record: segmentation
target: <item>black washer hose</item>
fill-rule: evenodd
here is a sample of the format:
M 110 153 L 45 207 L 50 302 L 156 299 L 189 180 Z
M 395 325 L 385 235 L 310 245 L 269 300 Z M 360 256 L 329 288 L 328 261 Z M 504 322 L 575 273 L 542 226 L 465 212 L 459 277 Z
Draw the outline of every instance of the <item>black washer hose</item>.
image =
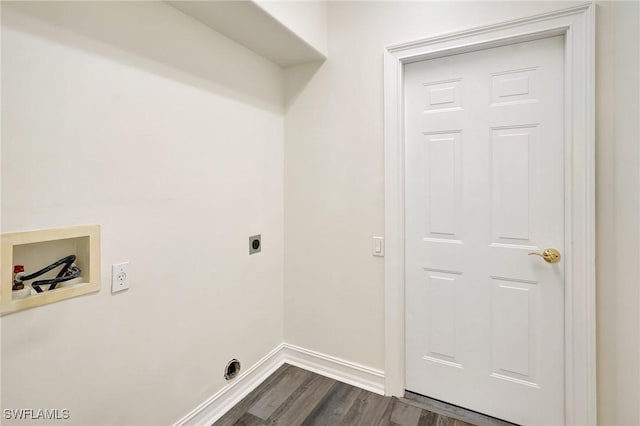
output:
M 71 280 L 80 276 L 81 272 L 79 268 L 74 263 L 76 259 L 76 255 L 69 255 L 57 261 L 34 273 L 20 277 L 19 280 L 24 282 L 38 277 L 61 265 L 65 265 L 60 271 L 55 278 L 36 281 L 32 283 L 32 287 L 40 294 L 43 290 L 39 287 L 42 285 L 50 285 L 49 290 L 53 290 L 57 285 L 59 283 Z

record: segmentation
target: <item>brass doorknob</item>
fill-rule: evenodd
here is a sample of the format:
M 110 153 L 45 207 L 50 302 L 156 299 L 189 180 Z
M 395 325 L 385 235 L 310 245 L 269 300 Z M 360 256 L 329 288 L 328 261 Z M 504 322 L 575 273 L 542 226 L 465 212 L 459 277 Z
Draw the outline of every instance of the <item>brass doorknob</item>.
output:
M 559 262 L 561 260 L 561 256 L 559 251 L 554 248 L 547 248 L 541 253 L 532 252 L 528 254 L 530 255 L 534 255 L 542 257 L 546 262 L 554 264 Z

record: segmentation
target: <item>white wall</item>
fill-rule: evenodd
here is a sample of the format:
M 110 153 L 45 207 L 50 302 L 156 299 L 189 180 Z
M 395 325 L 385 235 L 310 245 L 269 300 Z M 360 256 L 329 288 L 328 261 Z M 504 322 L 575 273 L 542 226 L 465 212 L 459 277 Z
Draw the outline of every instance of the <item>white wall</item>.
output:
M 285 341 L 378 369 L 384 369 L 384 259 L 371 256 L 371 236 L 384 234 L 383 109 L 383 48 L 390 45 L 570 6 L 561 2 L 330 2 L 328 8 L 329 59 L 323 64 L 297 66 L 287 70 L 287 105 L 285 134 Z M 601 424 L 640 424 L 638 372 L 640 367 L 638 318 L 639 246 L 638 118 L 637 81 L 638 6 L 630 3 L 605 3 L 598 6 L 598 131 L 597 146 L 598 296 L 599 416 Z
M 379 369 L 384 368 L 384 260 L 370 256 L 371 236 L 384 233 L 382 93 L 382 49 L 388 45 L 564 7 L 571 3 L 553 2 L 466 3 L 462 2 L 331 2 L 328 6 L 329 61 L 286 69 L 284 133 L 282 114 L 282 70 L 165 5 L 156 3 L 77 4 L 2 4 L 2 232 L 94 222 L 103 225 L 103 289 L 100 293 L 2 317 L 2 407 L 70 408 L 75 424 L 167 424 L 178 419 L 224 385 L 221 370 L 227 360 L 237 355 L 247 368 L 283 340 L 283 308 L 286 321 L 284 339 L 291 343 Z M 628 41 L 638 37 L 638 3 L 598 4 L 598 127 L 597 131 L 598 331 L 599 416 L 601 424 L 640 424 L 638 283 L 640 278 L 638 114 L 637 81 L 639 51 Z M 130 292 L 109 294 L 110 263 L 130 259 L 135 282 Z M 262 232 L 266 250 L 260 256 L 246 256 L 247 235 Z M 310 17 L 289 11 L 291 29 Z M 283 166 L 284 170 L 284 286 L 283 296 Z M 55 163 L 70 162 L 72 167 L 58 168 Z
M 326 56 L 327 52 L 327 3 L 323 1 L 310 0 L 292 1 L 254 0 L 254 2 L 291 31 L 296 34 L 319 52 Z
M 93 223 L 102 225 L 102 292 L 10 315 L 2 318 L 2 408 L 69 408 L 72 424 L 171 424 L 224 386 L 223 371 L 226 361 L 237 356 L 247 369 L 282 341 L 283 223 L 283 74 L 280 68 L 163 3 L 2 3 L 2 232 Z M 132 289 L 115 295 L 110 294 L 110 264 L 125 260 L 131 261 Z M 248 236 L 261 232 L 264 244 L 262 254 L 248 257 Z
M 640 205 L 639 169 L 640 145 L 640 68 L 639 64 L 640 26 L 640 2 L 603 2 L 598 4 L 597 73 L 597 190 L 598 285 L 597 290 L 598 318 L 598 369 L 600 418 L 603 424 L 640 425 L 640 376 L 633 372 L 640 371 L 640 317 L 638 313 L 640 309 Z

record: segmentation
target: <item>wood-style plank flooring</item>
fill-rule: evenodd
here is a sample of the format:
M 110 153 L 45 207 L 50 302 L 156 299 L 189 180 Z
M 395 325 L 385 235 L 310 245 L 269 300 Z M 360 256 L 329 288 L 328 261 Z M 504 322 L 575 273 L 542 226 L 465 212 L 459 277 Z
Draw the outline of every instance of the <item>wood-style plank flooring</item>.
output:
M 418 396 L 401 399 L 381 396 L 365 390 L 330 379 L 296 367 L 285 364 L 275 372 L 215 423 L 215 426 L 256 426 L 260 425 L 305 426 L 426 426 L 430 425 L 443 426 L 465 426 L 474 425 L 491 426 L 506 425 L 506 423 L 443 403 Z

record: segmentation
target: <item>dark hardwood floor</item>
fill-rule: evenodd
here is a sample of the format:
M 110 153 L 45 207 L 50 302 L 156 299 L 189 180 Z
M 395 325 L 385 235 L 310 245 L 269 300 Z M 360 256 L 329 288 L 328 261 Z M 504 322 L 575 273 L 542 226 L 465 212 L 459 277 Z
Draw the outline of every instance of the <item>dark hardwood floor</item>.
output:
M 319 375 L 296 367 L 285 364 L 215 423 L 216 426 L 244 425 L 248 426 L 267 425 L 298 426 L 324 425 L 329 426 L 429 426 L 506 425 L 506 423 L 439 402 L 429 405 L 434 400 L 402 399 L 381 396 Z M 424 407 L 433 408 L 427 411 Z

